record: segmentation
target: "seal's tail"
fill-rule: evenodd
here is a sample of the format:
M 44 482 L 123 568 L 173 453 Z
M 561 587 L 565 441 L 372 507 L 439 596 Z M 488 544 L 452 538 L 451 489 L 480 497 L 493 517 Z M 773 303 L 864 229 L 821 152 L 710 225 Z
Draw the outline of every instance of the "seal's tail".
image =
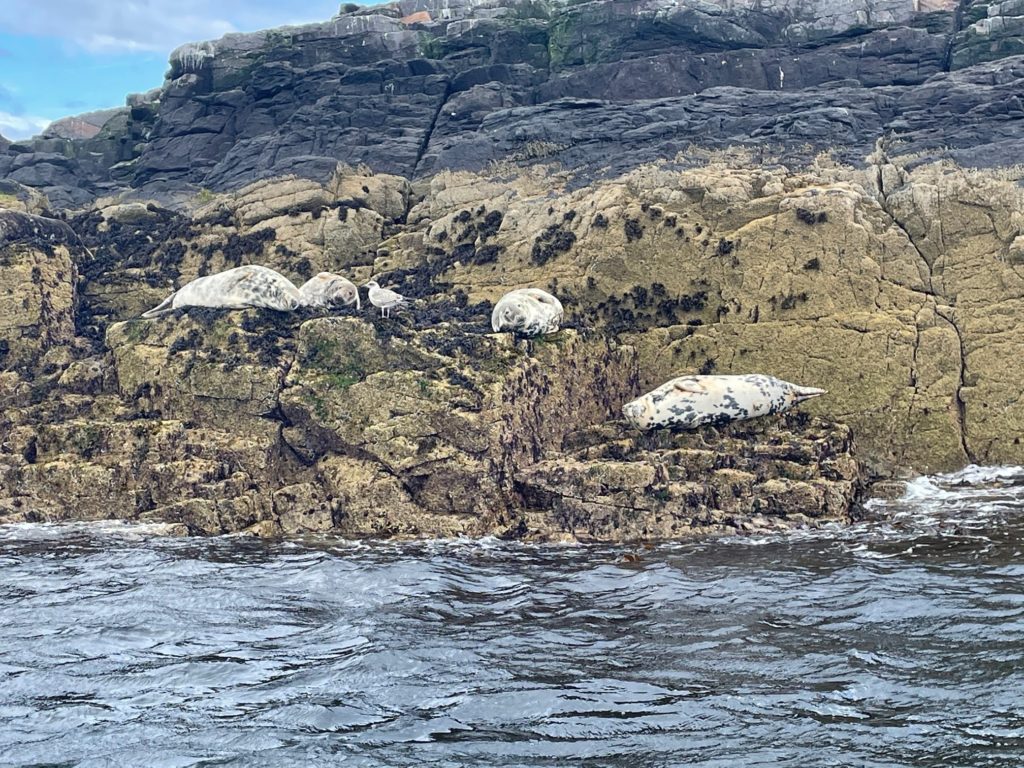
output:
M 141 317 L 146 318 L 154 318 L 169 313 L 173 310 L 172 304 L 175 294 L 173 293 L 160 304 L 152 309 L 142 313 Z
M 827 390 L 811 387 L 806 387 L 794 385 L 793 390 L 794 400 L 798 403 L 822 395 L 827 394 Z

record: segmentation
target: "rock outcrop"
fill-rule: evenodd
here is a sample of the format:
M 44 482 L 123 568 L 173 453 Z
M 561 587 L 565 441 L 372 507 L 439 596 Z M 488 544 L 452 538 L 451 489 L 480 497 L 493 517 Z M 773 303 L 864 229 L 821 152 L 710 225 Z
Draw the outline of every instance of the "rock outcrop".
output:
M 522 470 L 516 484 L 543 527 L 556 520 L 558 529 L 582 539 L 615 540 L 673 539 L 692 535 L 768 531 L 827 522 L 848 522 L 855 508 L 863 473 L 852 456 L 851 430 L 798 415 L 776 420 L 731 425 L 720 430 L 710 429 L 684 433 L 658 432 L 643 436 L 618 424 L 609 424 L 568 435 L 562 452 Z
M 78 236 L 65 223 L 32 215 L 0 209 L 0 273 L 4 277 L 0 287 L 0 366 L 6 368 L 24 368 L 33 365 L 55 347 L 70 343 L 75 335 L 74 317 L 75 307 L 76 263 L 88 256 Z
M 178 525 L 195 534 L 249 531 L 263 535 L 332 533 L 355 536 L 499 536 L 530 539 L 641 540 L 847 519 L 854 507 L 861 478 L 848 429 L 800 418 L 719 436 L 713 429 L 661 442 L 625 435 L 613 417 L 638 381 L 636 352 L 567 330 L 551 341 L 528 343 L 485 334 L 486 307 L 445 305 L 396 322 L 355 317 L 306 319 L 295 315 L 199 310 L 168 320 L 113 323 L 106 332 L 109 355 L 51 363 L 47 392 L 34 394 L 7 382 L 5 439 L 0 446 L 0 522 L 118 518 Z M 632 499 L 644 499 L 631 513 L 618 508 Z
M 0 520 L 120 517 L 175 523 L 194 532 L 414 536 L 493 535 L 540 538 L 643 539 L 850 519 L 865 481 L 986 463 L 1024 463 L 1018 360 L 1024 323 L 1023 52 L 1016 49 L 1014 3 L 883 1 L 748 2 L 404 0 L 343 13 L 329 22 L 224 38 L 175 50 L 165 84 L 98 120 L 89 139 L 46 136 L 0 149 Z M 350 312 L 338 317 L 197 311 L 149 323 L 137 317 L 189 279 L 246 263 L 266 264 L 299 283 L 321 270 L 343 272 L 359 284 L 376 276 L 414 301 L 390 322 Z M 763 372 L 830 391 L 791 417 L 684 435 L 637 436 L 618 422 L 620 404 L 677 374 Z M 524 284 L 549 289 L 565 304 L 570 327 L 551 342 L 518 343 L 488 333 L 491 301 Z
M 44 139 L 90 139 L 96 136 L 104 126 L 111 122 L 115 117 L 124 117 L 127 110 L 121 108 L 114 108 L 110 109 L 99 110 L 57 120 L 49 124 L 40 135 Z

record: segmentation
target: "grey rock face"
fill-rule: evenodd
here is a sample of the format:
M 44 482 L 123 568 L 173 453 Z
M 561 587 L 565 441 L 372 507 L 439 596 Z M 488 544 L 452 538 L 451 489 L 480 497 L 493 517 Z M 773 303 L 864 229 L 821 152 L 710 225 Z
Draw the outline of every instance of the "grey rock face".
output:
M 1005 57 L 1024 54 L 1024 3 L 1019 0 L 1007 0 L 1003 2 L 988 2 L 984 0 L 970 0 L 963 5 L 952 50 L 951 65 L 959 69 L 981 62 L 998 60 Z
M 168 79 L 157 93 L 137 95 L 92 138 L 72 141 L 53 137 L 0 148 L 0 174 L 46 192 L 56 206 L 80 206 L 98 195 L 130 187 L 168 199 L 205 189 L 229 190 L 261 178 L 290 174 L 323 181 L 342 162 L 413 178 L 448 168 L 476 169 L 491 161 L 560 161 L 570 168 L 615 170 L 676 153 L 688 146 L 767 145 L 784 161 L 836 148 L 850 161 L 860 162 L 878 140 L 898 139 L 908 151 L 945 152 L 972 162 L 1019 162 L 1024 131 L 1018 119 L 1021 61 L 1016 55 L 1022 0 L 959 5 L 949 0 L 776 0 L 766 3 L 650 0 L 567 2 L 468 0 L 404 0 L 342 14 L 326 22 L 245 34 L 180 47 L 171 53 Z

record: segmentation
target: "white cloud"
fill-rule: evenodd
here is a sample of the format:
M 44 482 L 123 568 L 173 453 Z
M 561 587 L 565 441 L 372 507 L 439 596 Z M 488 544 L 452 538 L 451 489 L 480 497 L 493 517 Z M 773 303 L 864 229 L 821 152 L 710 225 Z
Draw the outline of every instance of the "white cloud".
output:
M 0 111 L 0 134 L 9 139 L 17 140 L 29 138 L 39 133 L 47 127 L 51 121 L 45 118 L 25 115 L 15 115 L 8 112 Z
M 165 53 L 183 43 L 217 38 L 228 32 L 256 30 L 292 22 L 298 14 L 306 21 L 327 19 L 338 10 L 337 0 L 306 0 L 301 14 L 281 0 L 221 0 L 217 4 L 204 0 L 1 0 L 0 5 L 0 29 L 9 34 L 38 36 L 62 39 L 81 49 L 96 53 L 154 51 Z

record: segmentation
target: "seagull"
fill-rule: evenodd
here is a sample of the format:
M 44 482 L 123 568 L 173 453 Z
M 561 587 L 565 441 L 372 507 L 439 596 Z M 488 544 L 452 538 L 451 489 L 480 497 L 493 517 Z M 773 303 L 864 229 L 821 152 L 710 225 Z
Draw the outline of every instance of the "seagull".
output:
M 381 288 L 376 281 L 369 281 L 363 286 L 369 289 L 368 294 L 369 300 L 372 305 L 381 308 L 381 317 L 390 317 L 390 310 L 406 301 L 405 297 L 392 290 Z

